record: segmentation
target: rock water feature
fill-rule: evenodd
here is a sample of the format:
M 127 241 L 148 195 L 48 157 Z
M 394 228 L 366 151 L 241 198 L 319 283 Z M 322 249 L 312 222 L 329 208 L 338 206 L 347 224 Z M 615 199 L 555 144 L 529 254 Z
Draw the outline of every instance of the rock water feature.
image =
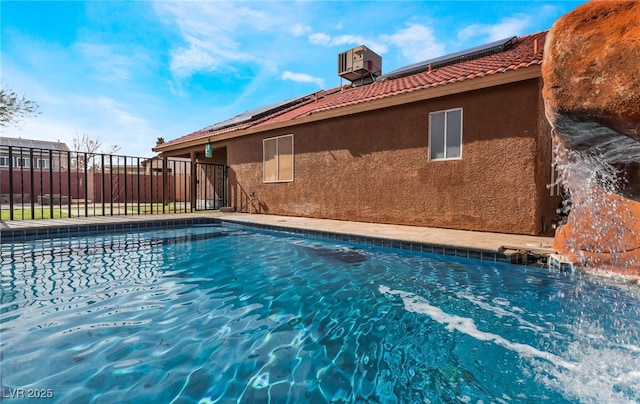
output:
M 554 24 L 547 36 L 542 67 L 545 113 L 553 129 L 556 146 L 556 164 L 560 183 L 569 195 L 565 208 L 569 211 L 566 223 L 557 230 L 553 247 L 579 267 L 599 271 L 611 271 L 636 277 L 640 275 L 640 2 L 591 1 L 563 16 Z

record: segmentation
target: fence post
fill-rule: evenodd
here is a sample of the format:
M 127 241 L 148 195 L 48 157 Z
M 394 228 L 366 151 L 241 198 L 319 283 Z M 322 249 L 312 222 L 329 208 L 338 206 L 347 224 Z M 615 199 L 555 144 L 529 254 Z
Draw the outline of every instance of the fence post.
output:
M 136 158 L 137 176 L 137 199 L 136 197 L 137 203 L 137 207 L 138 215 L 140 215 L 140 166 L 140 158 L 138 157 Z
M 165 207 L 167 192 L 168 185 L 168 180 L 166 175 L 167 165 L 167 158 L 163 156 L 162 163 L 162 183 L 163 187 L 162 192 L 162 213 L 165 214 Z
M 13 192 L 14 188 L 13 171 L 13 147 L 8 145 L 9 161 L 9 200 L 10 216 L 10 220 L 14 220 L 14 201 Z
M 124 171 L 124 202 L 125 216 L 128 215 L 127 208 L 127 175 L 128 177 L 127 168 L 127 158 L 128 157 L 124 156 L 124 165 L 123 163 Z
M 69 217 L 73 216 L 72 215 L 71 207 L 72 203 L 72 199 L 71 178 L 71 153 L 69 150 L 67 153 L 67 186 L 68 194 L 69 194 L 67 198 L 67 212 Z M 76 153 L 76 160 L 77 158 L 77 151 Z
M 183 201 L 183 209 L 186 214 L 188 212 L 187 207 L 187 198 L 188 182 L 187 173 L 188 163 L 184 161 L 181 161 L 182 167 L 184 173 L 183 178 L 184 182 L 183 189 L 183 193 L 182 197 Z M 189 177 L 191 173 L 189 169 Z
M 106 191 L 105 170 L 105 163 L 104 154 L 101 154 L 101 166 L 100 170 L 101 188 L 101 206 L 102 216 L 105 216 L 105 207 Z
M 191 158 L 191 178 L 190 201 L 190 212 L 193 212 L 196 207 L 197 190 L 197 186 L 198 182 L 197 175 L 196 152 L 192 151 L 190 156 Z
M 48 154 L 49 160 L 49 191 L 50 213 L 50 218 L 54 218 L 54 201 L 53 182 L 54 184 L 53 177 L 53 151 L 51 150 L 50 149 Z
M 114 204 L 113 197 L 113 166 L 112 155 L 109 155 L 109 176 L 110 182 L 109 180 L 110 186 L 110 215 L 113 216 L 113 202 Z
M 85 217 L 88 217 L 88 158 L 87 153 L 84 153 L 84 197 L 85 213 Z
M 151 167 L 149 179 L 150 183 L 149 185 L 150 193 L 150 209 L 152 215 L 154 210 L 153 195 L 153 191 L 154 173 L 153 162 L 151 162 Z
M 34 172 L 33 162 L 34 162 L 33 148 L 29 148 L 29 168 L 30 190 L 29 188 L 30 193 L 30 197 L 31 219 L 35 219 L 35 195 Z M 23 163 L 26 165 L 26 162 Z

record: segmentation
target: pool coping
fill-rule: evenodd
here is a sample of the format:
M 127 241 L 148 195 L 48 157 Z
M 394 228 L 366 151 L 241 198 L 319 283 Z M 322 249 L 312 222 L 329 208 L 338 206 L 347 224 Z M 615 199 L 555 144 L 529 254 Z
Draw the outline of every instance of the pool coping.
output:
M 552 238 L 544 237 L 502 234 L 410 226 L 355 222 L 285 216 L 211 212 L 196 212 L 196 213 L 149 216 L 117 216 L 63 219 L 30 220 L 7 222 L 0 222 L 0 244 L 41 239 L 70 237 L 75 235 L 134 230 L 149 230 L 157 228 L 180 227 L 198 224 L 219 223 L 225 222 L 259 229 L 299 234 L 304 236 L 386 247 L 487 261 L 525 265 L 548 266 L 550 257 L 556 252 L 550 247 Z
M 548 255 L 534 254 L 530 251 L 512 250 L 495 251 L 476 248 L 472 248 L 416 241 L 407 241 L 382 237 L 367 236 L 355 234 L 318 230 L 306 229 L 281 225 L 266 224 L 228 219 L 219 219 L 223 222 L 264 230 L 292 233 L 314 238 L 318 238 L 353 243 L 414 251 L 486 261 L 509 263 L 519 265 L 526 265 L 539 264 L 548 265 Z M 539 262 L 542 257 L 545 262 Z
M 219 219 L 195 216 L 191 218 L 172 218 L 160 220 L 155 219 L 126 221 L 118 221 L 94 224 L 83 222 L 49 225 L 51 226 L 32 226 L 16 229 L 0 229 L 0 244 L 52 238 L 62 238 L 80 235 L 93 234 L 98 234 L 102 232 L 120 232 L 130 230 L 136 231 L 158 229 L 170 227 L 182 227 L 192 225 L 201 224 L 220 223 Z

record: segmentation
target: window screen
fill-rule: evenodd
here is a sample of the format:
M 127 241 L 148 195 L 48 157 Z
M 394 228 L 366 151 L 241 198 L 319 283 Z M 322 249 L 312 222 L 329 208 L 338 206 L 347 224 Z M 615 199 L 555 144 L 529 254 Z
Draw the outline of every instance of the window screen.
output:
M 431 113 L 429 119 L 429 156 L 430 160 L 455 159 L 461 157 L 462 139 L 462 108 L 448 110 Z
M 293 135 L 287 135 L 263 140 L 263 178 L 264 182 L 280 182 L 293 181 Z

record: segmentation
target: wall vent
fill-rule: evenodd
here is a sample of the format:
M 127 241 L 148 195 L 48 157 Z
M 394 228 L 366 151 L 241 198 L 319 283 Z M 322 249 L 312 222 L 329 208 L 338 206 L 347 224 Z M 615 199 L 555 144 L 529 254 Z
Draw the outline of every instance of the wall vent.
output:
M 380 76 L 382 71 L 382 60 L 380 56 L 363 45 L 351 49 L 343 52 L 338 55 L 338 75 L 352 82 L 353 86 L 368 84 L 374 81 L 376 77 Z

